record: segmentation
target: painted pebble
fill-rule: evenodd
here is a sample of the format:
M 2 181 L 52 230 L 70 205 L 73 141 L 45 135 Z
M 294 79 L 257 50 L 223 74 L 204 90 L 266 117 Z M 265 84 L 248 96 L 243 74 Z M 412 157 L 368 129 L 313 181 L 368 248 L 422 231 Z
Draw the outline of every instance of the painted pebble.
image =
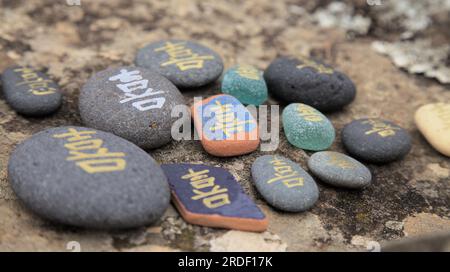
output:
M 235 97 L 242 103 L 248 105 L 259 105 L 263 103 L 267 100 L 268 96 L 268 92 L 266 84 L 262 76 L 262 72 L 252 66 L 246 65 L 239 65 L 226 71 L 223 79 L 221 88 L 223 93 L 229 94 Z
M 308 167 L 313 174 L 322 181 L 335 186 L 356 189 L 363 188 L 370 185 L 372 177 L 368 168 L 356 160 L 344 154 L 330 151 L 323 151 L 312 154 L 308 161 Z
M 222 157 L 233 156 L 245 154 L 255 151 L 258 147 L 260 142 L 259 138 L 257 122 L 250 112 L 235 98 L 229 95 L 216 95 L 196 103 L 191 107 L 192 115 L 197 132 L 201 138 L 201 142 L 205 150 L 210 154 Z
M 4 71 L 1 77 L 5 98 L 8 103 L 17 113 L 30 116 L 44 116 L 53 113 L 60 108 L 62 101 L 62 94 L 57 84 L 46 75 L 29 67 L 15 66 L 9 68 Z
M 399 126 L 389 121 L 375 118 L 354 120 L 345 126 L 342 131 L 342 141 L 346 150 L 353 156 L 364 161 L 376 163 L 386 163 L 401 159 L 408 154 L 411 148 L 411 138 L 408 132 Z
M 334 111 L 339 110 L 353 101 L 356 94 L 356 89 L 354 84 L 346 75 L 331 68 L 331 67 L 316 60 L 303 57 L 293 58 L 295 57 L 281 57 L 274 60 L 264 72 L 264 76 L 269 90 L 275 97 L 288 102 L 300 102 L 311 106 L 321 111 Z
M 96 74 L 85 84 L 80 93 L 79 102 L 79 108 L 82 121 L 86 126 L 113 133 L 130 141 L 144 148 L 156 148 L 168 143 L 172 140 L 171 133 L 172 124 L 176 121 L 176 117 L 171 117 L 171 111 L 176 106 L 185 104 L 184 98 L 177 88 L 167 79 L 152 71 L 143 68 L 133 67 L 109 68 Z
M 249 231 L 261 232 L 267 229 L 268 221 L 266 217 L 256 204 L 244 193 L 241 187 L 230 173 L 226 170 L 222 168 L 203 165 L 191 164 L 167 164 L 162 166 L 168 178 L 172 193 L 172 199 L 175 205 L 185 220 L 190 223 L 199 225 Z
M 167 78 L 178 87 L 183 88 L 190 88 L 203 86 L 213 82 L 221 76 L 223 69 L 223 62 L 221 58 L 217 53 L 210 49 L 193 41 L 173 40 L 162 40 L 148 45 L 138 51 L 135 61 L 137 66 L 144 67 L 156 71 Z
M 320 150 L 324 150 L 330 147 L 335 138 L 335 131 L 333 126 L 326 116 L 315 109 L 307 105 L 298 103 L 292 103 L 283 110 L 282 116 L 284 132 L 289 142 L 293 145 L 301 149 L 318 151 Z
M 281 210 L 291 212 L 298 212 L 305 211 L 311 208 L 319 198 L 319 190 L 313 178 L 297 164 L 290 160 L 281 156 L 266 155 L 256 159 L 252 166 L 251 172 L 256 188 L 267 202 L 274 207 Z
M 440 103 L 435 103 L 422 106 L 416 111 L 415 118 L 415 122 L 418 128 L 427 140 L 436 150 L 445 155 L 450 157 L 450 104 Z
M 151 156 L 133 144 L 112 134 L 89 128 L 77 127 L 59 127 L 46 130 L 36 134 L 16 147 L 10 158 L 8 168 L 8 176 L 13 189 L 19 198 L 33 211 L 43 217 L 61 223 L 81 227 L 106 229 L 127 228 L 136 227 L 153 223 L 160 218 L 168 206 L 170 198 L 170 192 L 166 177 L 161 168 Z

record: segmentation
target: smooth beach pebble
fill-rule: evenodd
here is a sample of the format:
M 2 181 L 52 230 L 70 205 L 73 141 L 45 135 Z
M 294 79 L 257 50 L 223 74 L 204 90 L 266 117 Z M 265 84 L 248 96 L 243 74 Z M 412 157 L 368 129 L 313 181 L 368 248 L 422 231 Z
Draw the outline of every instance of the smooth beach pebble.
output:
M 148 45 L 138 51 L 135 61 L 137 66 L 144 67 L 155 71 L 169 79 L 172 83 L 181 88 L 190 88 L 203 86 L 213 82 L 219 78 L 223 70 L 223 62 L 221 58 L 217 53 L 210 49 L 193 41 L 175 40 L 162 40 Z
M 334 186 L 355 189 L 363 188 L 370 185 L 372 177 L 368 168 L 356 160 L 344 154 L 330 151 L 323 151 L 312 154 L 308 161 L 308 167 L 313 174 L 322 181 Z
M 248 105 L 259 105 L 263 103 L 267 100 L 268 96 L 268 92 L 266 84 L 262 76 L 262 72 L 252 66 L 246 65 L 238 65 L 238 66 L 231 68 L 227 70 L 222 81 L 221 89 L 223 93 L 229 94 L 235 97 L 242 103 Z
M 409 153 L 412 145 L 410 135 L 406 130 L 395 124 L 389 121 L 375 118 L 361 119 L 355 120 L 345 126 L 342 131 L 342 141 L 346 150 L 353 156 L 364 161 L 376 163 L 386 163 L 401 159 Z
M 232 175 L 226 170 L 222 168 L 195 164 L 166 164 L 162 166 L 168 178 L 172 193 L 172 200 L 180 213 L 186 221 L 192 224 L 214 227 L 261 232 L 267 229 L 268 221 L 266 217 L 259 208 L 243 191 L 241 187 Z
M 290 212 L 298 212 L 305 211 L 311 208 L 319 198 L 319 190 L 313 178 L 295 162 L 281 156 L 266 155 L 256 159 L 252 166 L 251 171 L 253 180 L 258 191 L 269 204 L 278 209 Z
M 152 157 L 134 144 L 112 134 L 89 128 L 77 127 L 58 127 L 39 132 L 17 146 L 10 158 L 8 168 L 8 177 L 14 191 L 23 203 L 30 209 L 44 218 L 64 224 L 81 227 L 107 229 L 126 228 L 137 227 L 153 223 L 160 218 L 168 206 L 170 198 L 170 192 L 166 176 L 161 168 Z
M 283 110 L 282 117 L 284 131 L 288 141 L 293 145 L 301 149 L 317 151 L 324 150 L 330 147 L 335 138 L 335 131 L 333 126 L 326 116 L 315 109 L 307 105 L 298 103 L 292 103 Z
M 197 133 L 200 135 L 202 144 L 204 148 L 209 154 L 221 157 L 233 156 L 245 154 L 255 151 L 258 147 L 260 142 L 259 138 L 257 121 L 251 114 L 235 97 L 228 95 L 216 95 L 196 103 L 191 107 L 192 116 Z
M 288 102 L 297 102 L 309 105 L 321 111 L 334 111 L 342 108 L 354 100 L 356 93 L 356 89 L 354 83 L 344 74 L 331 68 L 331 67 L 316 60 L 303 57 L 279 57 L 271 63 L 264 73 L 264 77 L 270 93 L 275 97 Z
M 436 103 L 434 104 L 428 104 L 421 107 L 416 111 L 415 117 L 415 121 L 416 125 L 420 131 L 424 136 L 429 143 L 438 151 L 443 154 L 450 157 L 450 104 L 440 103 Z
M 96 74 L 85 84 L 80 93 L 79 102 L 79 108 L 82 121 L 86 126 L 110 132 L 126 139 L 144 148 L 157 148 L 171 141 L 171 126 L 178 119 L 170 116 L 172 109 L 176 106 L 185 104 L 184 97 L 170 81 L 158 74 L 144 68 L 132 67 L 109 68 Z
M 48 115 L 54 112 L 60 108 L 62 101 L 62 94 L 57 84 L 46 75 L 29 67 L 15 66 L 5 70 L 1 76 L 4 96 L 9 105 L 18 113 L 25 115 L 34 116 L 38 117 Z

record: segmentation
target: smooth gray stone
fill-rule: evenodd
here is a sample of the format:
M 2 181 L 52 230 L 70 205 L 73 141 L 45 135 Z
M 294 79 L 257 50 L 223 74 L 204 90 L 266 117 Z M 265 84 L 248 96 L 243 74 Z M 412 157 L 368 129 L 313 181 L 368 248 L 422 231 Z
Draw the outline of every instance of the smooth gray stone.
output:
M 132 143 L 112 134 L 88 128 L 78 127 L 58 127 L 39 132 L 17 146 L 10 158 L 8 168 L 8 177 L 14 191 L 23 203 L 30 209 L 39 215 L 53 221 L 74 226 L 91 228 L 110 229 L 137 227 L 153 223 L 160 218 L 169 205 L 170 195 L 167 179 L 161 168 L 152 157 Z M 83 154 L 90 154 L 91 158 L 72 158 Z M 102 156 L 94 157 L 95 153 L 101 153 Z M 87 135 L 86 131 L 95 132 Z
M 356 189 L 367 187 L 371 184 L 372 176 L 370 170 L 365 166 L 356 160 L 344 154 L 330 151 L 316 152 L 309 158 L 308 163 L 309 170 L 319 179 L 324 182 L 335 186 Z
M 6 69 L 1 76 L 4 96 L 7 102 L 17 113 L 29 116 L 39 117 L 51 114 L 60 108 L 62 101 L 62 94 L 58 85 L 46 75 L 44 73 L 37 71 L 30 67 L 13 66 Z
M 171 117 L 171 110 L 178 105 L 185 105 L 184 97 L 170 81 L 154 72 L 141 67 L 130 67 L 111 68 L 97 73 L 85 84 L 80 93 L 79 100 L 79 108 L 82 121 L 86 126 L 110 132 L 126 139 L 144 148 L 150 149 L 159 147 L 172 141 L 171 126 L 179 117 Z M 149 93 L 144 97 L 131 97 L 132 95 L 139 96 Z M 132 72 L 129 76 L 117 76 L 125 74 Z
M 191 88 L 203 86 L 216 81 L 222 73 L 223 69 L 223 62 L 220 56 L 211 49 L 192 41 L 176 40 L 161 40 L 150 44 L 139 50 L 135 59 L 135 65 L 147 68 L 159 73 L 167 78 L 178 87 L 183 88 Z
M 344 126 L 341 133 L 342 142 L 347 152 L 357 159 L 364 161 L 381 164 L 399 160 L 406 156 L 412 148 L 412 141 L 410 135 L 406 130 L 392 122 L 385 120 L 374 118 L 364 118 L 362 119 L 355 120 Z
M 313 178 L 297 164 L 290 160 L 281 156 L 266 155 L 260 157 L 253 163 L 251 171 L 253 179 L 257 189 L 267 202 L 274 207 L 284 211 L 295 212 L 300 212 L 310 209 L 318 199 L 319 195 L 319 190 Z

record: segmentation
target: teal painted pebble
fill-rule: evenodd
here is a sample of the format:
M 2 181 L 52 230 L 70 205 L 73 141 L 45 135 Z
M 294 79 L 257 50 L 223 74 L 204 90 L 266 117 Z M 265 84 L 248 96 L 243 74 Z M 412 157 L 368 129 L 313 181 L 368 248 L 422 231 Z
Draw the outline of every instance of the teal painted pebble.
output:
M 259 105 L 263 103 L 267 100 L 268 96 L 268 92 L 266 84 L 262 76 L 262 72 L 252 66 L 246 65 L 238 65 L 234 67 L 227 70 L 222 81 L 222 85 L 221 88 L 223 93 L 231 95 L 237 98 L 241 103 L 249 105 Z
M 317 110 L 307 105 L 299 103 L 294 103 L 287 106 L 284 110 L 282 116 L 284 131 L 289 142 L 296 147 L 307 150 L 318 151 L 324 150 L 329 148 L 335 139 L 335 131 L 333 126 L 326 116 L 325 116 Z

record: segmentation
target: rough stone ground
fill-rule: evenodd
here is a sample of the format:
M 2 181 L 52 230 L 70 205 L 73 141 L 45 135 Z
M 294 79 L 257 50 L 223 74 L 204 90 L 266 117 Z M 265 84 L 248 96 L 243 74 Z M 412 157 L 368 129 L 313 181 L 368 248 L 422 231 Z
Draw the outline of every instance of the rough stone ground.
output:
M 65 95 L 65 102 L 61 110 L 53 116 L 42 119 L 25 118 L 14 113 L 5 102 L 0 91 L 0 251 L 65 251 L 71 249 L 72 241 L 79 242 L 82 251 L 171 251 L 178 250 L 217 251 L 230 250 L 321 251 L 378 250 L 378 243 L 390 250 L 421 249 L 450 250 L 450 160 L 433 150 L 420 134 L 413 122 L 413 114 L 420 105 L 431 102 L 450 102 L 450 87 L 432 79 L 410 74 L 394 66 L 388 57 L 380 55 L 371 48 L 372 42 L 379 39 L 393 40 L 399 33 L 372 25 L 366 35 L 354 35 L 341 28 L 322 28 L 308 19 L 304 12 L 311 14 L 331 1 L 291 1 L 255 0 L 249 1 L 187 0 L 157 1 L 81 0 L 81 6 L 68 6 L 64 0 L 0 0 L 0 71 L 12 63 L 28 64 L 44 69 L 61 85 Z M 264 152 L 259 151 L 249 155 L 227 159 L 214 158 L 204 153 L 199 142 L 193 141 L 174 142 L 160 149 L 149 151 L 159 162 L 201 162 L 228 168 L 267 214 L 270 220 L 268 233 L 257 234 L 206 228 L 186 224 L 171 207 L 157 225 L 139 229 L 113 232 L 83 230 L 58 225 L 42 220 L 31 213 L 17 200 L 7 181 L 6 169 L 9 154 L 16 144 L 44 128 L 66 124 L 79 125 L 80 119 L 77 109 L 77 97 L 80 88 L 90 75 L 111 65 L 131 64 L 137 49 L 149 42 L 169 37 L 175 37 L 196 40 L 218 51 L 223 57 L 227 67 L 237 63 L 249 63 L 264 69 L 274 57 L 280 54 L 308 54 L 320 57 L 349 75 L 357 85 L 358 92 L 356 100 L 343 111 L 328 115 L 338 131 L 354 118 L 378 116 L 392 120 L 406 128 L 413 136 L 413 149 L 406 159 L 384 166 L 368 165 L 374 176 L 374 185 L 361 192 L 336 189 L 320 183 L 320 199 L 315 207 L 308 212 L 297 214 L 280 213 L 267 206 L 251 185 L 250 172 L 251 163 Z M 276 153 L 287 157 L 306 167 L 306 159 L 310 154 L 291 146 L 280 132 L 281 142 Z M 219 93 L 218 84 L 198 90 L 184 92 L 191 102 L 194 96 Z M 363 1 L 351 1 L 359 14 L 370 16 L 372 7 Z M 343 151 L 339 136 L 331 150 Z M 404 241 L 397 241 L 406 237 L 413 237 L 414 248 Z M 417 245 L 424 235 L 428 242 Z M 437 238 L 429 237 L 440 234 Z

